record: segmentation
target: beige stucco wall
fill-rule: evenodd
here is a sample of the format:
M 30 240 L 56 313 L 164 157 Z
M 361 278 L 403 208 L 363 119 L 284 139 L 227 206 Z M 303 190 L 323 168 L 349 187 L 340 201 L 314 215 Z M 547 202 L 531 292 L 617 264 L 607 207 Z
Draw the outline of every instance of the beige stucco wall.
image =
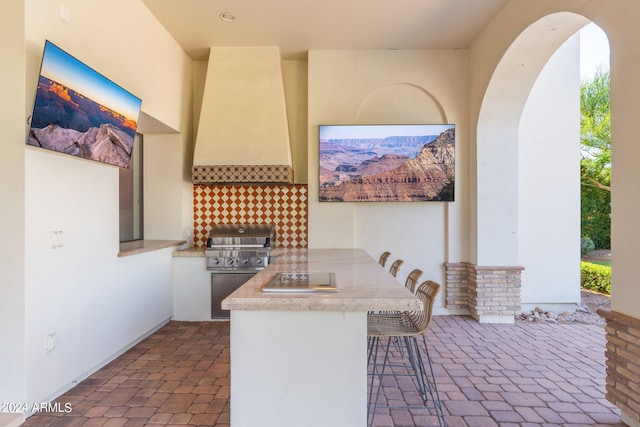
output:
M 399 212 L 390 205 L 357 207 L 350 203 L 323 207 L 314 202 L 310 207 L 312 246 L 363 246 L 375 257 L 384 249 L 406 260 L 404 273 L 415 267 L 422 267 L 430 277 L 438 278 L 440 262 L 464 260 L 486 264 L 493 261 L 503 265 L 512 260 L 510 253 L 518 242 L 510 235 L 516 222 L 491 220 L 491 201 L 478 196 L 480 186 L 492 192 L 499 181 L 482 181 L 487 171 L 477 168 L 479 153 L 488 148 L 484 141 L 476 142 L 480 112 L 493 74 L 504 53 L 525 29 L 547 15 L 569 11 L 595 21 L 609 35 L 611 47 L 613 150 L 613 309 L 640 318 L 640 287 L 636 284 L 634 263 L 640 251 L 640 204 L 637 194 L 640 170 L 636 165 L 640 147 L 636 142 L 640 65 L 638 52 L 640 4 L 635 0 L 599 1 L 511 0 L 467 51 L 435 52 L 345 52 L 309 53 L 309 188 L 317 192 L 317 125 L 321 123 L 345 123 L 354 121 L 390 117 L 375 108 L 370 116 L 358 116 L 359 107 L 368 94 L 392 84 L 412 82 L 432 93 L 442 106 L 448 121 L 457 123 L 457 181 L 462 183 L 455 204 L 410 207 Z M 49 38 L 143 99 L 143 111 L 181 133 L 177 137 L 183 172 L 189 167 L 191 63 L 141 3 L 122 0 L 107 3 L 96 0 L 66 0 L 71 12 L 71 24 L 60 21 L 60 2 L 28 0 L 12 2 L 2 10 L 2 52 L 7 61 L 0 71 L 5 80 L 16 83 L 8 86 L 2 116 L 5 154 L 0 161 L 4 179 L 0 180 L 2 231 L 5 238 L 0 305 L 4 328 L 0 330 L 3 347 L 13 349 L 2 353 L 0 397 L 4 401 L 25 399 L 24 339 L 41 352 L 41 332 L 25 336 L 24 260 L 40 261 L 24 248 L 46 245 L 47 238 L 25 226 L 25 218 L 33 223 L 43 220 L 36 211 L 25 211 L 24 174 L 33 174 L 31 161 L 25 161 L 24 137 L 44 38 Z M 527 58 L 538 61 L 540 68 L 566 34 L 535 40 L 536 49 L 526 51 Z M 181 196 L 183 222 L 193 200 L 184 181 L 177 183 Z M 354 61 L 358 58 L 381 68 L 377 71 L 369 69 L 364 75 L 355 73 Z M 81 253 L 79 259 L 63 255 L 65 274 L 85 261 Z M 79 172 L 104 166 L 81 167 L 65 160 L 58 164 L 71 167 L 70 175 L 86 177 Z M 66 209 L 83 209 L 81 202 L 65 192 Z M 116 179 L 102 172 L 88 174 L 103 189 L 99 181 Z M 35 319 L 30 305 L 29 322 L 53 319 L 47 311 Z M 104 347 L 116 348 L 127 338 L 119 336 Z M 61 287 L 56 280 L 44 283 L 55 294 Z M 111 233 L 114 210 L 97 219 L 108 221 Z M 580 26 L 583 20 L 568 16 L 572 30 Z M 52 272 L 56 261 L 50 259 L 44 274 Z M 503 99 L 505 109 L 513 98 L 508 91 Z M 452 67 L 433 65 L 439 61 L 450 61 Z M 419 240 L 423 244 L 405 245 L 409 238 Z M 46 223 L 41 226 L 45 233 L 55 224 Z M 35 200 L 47 189 L 28 195 Z M 36 393 L 37 398 L 50 392 L 46 388 Z M 59 210 L 59 200 L 46 206 Z M 108 276 L 104 284 L 122 277 Z M 419 119 L 442 119 L 424 114 Z M 121 300 L 122 293 L 105 301 Z M 86 349 L 86 342 L 71 350 Z M 97 229 L 87 228 L 87 237 Z M 76 330 L 66 329 L 71 337 Z M 26 7 L 26 37 L 24 27 Z
M 609 38 L 611 49 L 612 178 L 612 241 L 613 273 L 612 309 L 633 317 L 640 318 L 640 288 L 636 282 L 635 260 L 640 252 L 640 223 L 636 220 L 640 215 L 640 202 L 635 189 L 640 181 L 640 169 L 635 164 L 640 152 L 640 147 L 637 143 L 637 100 L 640 95 L 640 87 L 637 83 L 640 67 L 637 42 L 640 38 L 640 28 L 637 24 L 637 18 L 640 14 L 640 4 L 632 0 L 622 0 L 613 2 L 540 0 L 535 2 L 510 1 L 473 44 L 470 50 L 470 105 L 471 129 L 483 126 L 480 113 L 492 75 L 505 52 L 522 32 L 537 21 L 549 16 L 548 26 L 538 27 L 524 45 L 536 46 L 526 52 L 528 60 L 520 64 L 513 62 L 511 78 L 518 80 L 518 65 L 542 66 L 557 46 L 586 22 L 585 17 L 593 21 L 604 30 Z M 512 235 L 514 222 L 511 215 L 502 222 L 503 215 L 491 216 L 495 209 L 512 210 L 512 206 L 486 196 L 497 188 L 495 178 L 488 178 L 489 172 L 480 168 L 482 152 L 490 152 L 491 142 L 474 133 L 471 140 L 478 139 L 471 152 L 471 181 L 473 185 L 471 193 L 471 258 L 483 262 L 495 261 L 496 247 L 503 248 L 496 253 L 500 254 L 514 249 L 518 238 Z M 513 199 L 515 188 L 501 185 L 503 200 Z M 490 124 L 508 133 L 512 123 L 500 128 L 499 120 Z M 506 252 L 503 259 L 510 259 Z
M 479 265 L 518 265 L 518 152 L 519 122 L 530 91 L 544 66 L 555 51 L 587 21 L 583 16 L 563 12 L 546 18 L 537 24 L 537 19 L 528 20 L 519 15 L 515 25 L 510 21 L 506 28 L 498 28 L 491 24 L 474 43 L 471 50 L 471 73 L 470 116 L 472 124 L 471 175 L 471 224 L 470 247 L 471 261 Z M 505 13 L 504 9 L 498 15 L 499 19 Z M 509 3 L 505 9 L 509 10 L 513 3 Z
M 191 196 L 191 167 L 193 155 L 193 105 L 191 101 L 193 94 L 192 62 L 141 1 L 116 3 L 109 7 L 100 2 L 71 0 L 65 2 L 71 22 L 62 21 L 60 3 L 40 0 L 27 0 L 25 4 L 26 23 L 25 36 L 27 60 L 26 101 L 27 115 L 31 111 L 44 43 L 47 39 L 138 97 L 142 99 L 142 114 L 147 121 L 140 120 L 140 131 L 148 134 L 148 153 L 154 152 L 151 142 L 155 133 L 165 134 L 172 140 L 154 154 L 160 157 L 160 163 L 177 165 L 182 180 L 169 179 L 172 169 L 165 169 L 164 178 L 145 180 L 145 186 L 152 194 L 145 202 L 145 219 L 148 238 L 188 238 L 192 221 L 190 208 L 182 208 Z
M 293 170 L 294 174 L 294 183 L 299 184 L 308 183 L 307 146 L 307 79 L 308 69 L 306 60 L 285 60 L 281 62 L 285 101 Z M 193 64 L 194 85 L 193 90 L 193 106 L 194 110 L 193 119 L 194 128 L 197 132 L 200 120 L 208 68 L 208 61 L 198 61 Z M 242 162 L 242 156 L 232 159 Z M 238 154 L 242 150 L 236 150 Z M 198 139 L 196 134 L 194 138 Z
M 442 263 L 451 259 L 457 260 L 466 259 L 467 216 L 467 85 L 467 52 L 463 50 L 402 51 L 309 51 L 309 120 L 308 137 L 309 197 L 309 247 L 362 247 L 376 258 L 384 251 L 391 251 L 393 259 L 402 258 L 405 262 L 398 277 L 402 282 L 413 268 L 421 268 L 427 277 L 442 282 Z M 452 123 L 456 125 L 456 177 L 455 202 L 352 203 L 318 202 L 318 124 L 373 124 L 377 123 Z
M 298 184 L 308 183 L 308 169 L 307 156 L 308 158 L 307 112 L 308 98 L 307 94 L 308 80 L 308 66 L 306 60 L 286 60 L 282 64 L 284 84 L 291 150 L 292 161 L 294 173 L 294 182 Z
M 184 99 L 185 90 L 191 91 L 191 85 L 182 85 L 186 73 L 191 74 L 191 61 L 141 1 L 116 0 L 109 8 L 97 1 L 64 0 L 70 12 L 71 22 L 66 24 L 61 18 L 61 3 L 42 0 L 26 0 L 27 25 L 26 30 L 26 46 L 29 64 L 27 84 L 35 86 L 44 40 L 48 39 L 143 100 L 142 108 L 146 113 L 178 131 L 184 131 L 185 125 L 181 120 L 185 106 L 175 101 Z
M 3 237 L 4 244 L 0 248 L 0 348 L 0 402 L 23 402 L 26 396 L 25 381 L 25 359 L 24 336 L 26 324 L 25 314 L 24 239 L 25 210 L 24 181 L 24 154 L 25 104 L 24 87 L 25 83 L 24 20 L 24 1 L 17 0 L 4 5 L 0 19 L 0 53 L 3 65 L 0 69 L 0 79 L 7 83 L 3 91 L 3 100 L 0 104 L 0 120 L 2 131 L 0 166 L 0 233 Z M 14 414 L 0 414 L 0 425 L 8 418 L 12 418 Z
M 556 312 L 575 309 L 575 305 L 580 303 L 580 181 L 579 177 L 580 145 L 580 61 L 579 36 L 575 35 L 561 46 L 554 54 L 539 75 L 529 95 L 520 120 L 518 144 L 518 264 L 526 267 L 522 272 L 521 300 L 523 312 L 539 307 Z
M 64 22 L 60 16 L 60 3 L 46 0 L 26 0 L 24 38 L 26 59 L 26 83 L 21 87 L 20 100 L 28 99 L 21 113 L 19 135 L 14 142 L 24 153 L 16 159 L 24 159 L 25 188 L 21 190 L 26 206 L 21 236 L 24 240 L 26 330 L 24 336 L 26 372 L 21 381 L 26 385 L 25 402 L 42 402 L 54 397 L 130 344 L 171 317 L 171 249 L 118 259 L 118 169 L 112 166 L 25 146 L 25 117 L 30 114 L 45 38 L 49 40 L 140 98 L 146 122 L 140 129 L 145 134 L 145 238 L 180 239 L 188 235 L 192 220 L 190 175 L 192 119 L 192 62 L 142 3 L 137 1 L 66 0 L 71 22 Z M 55 250 L 50 247 L 49 235 L 52 230 L 62 230 L 64 246 Z M 56 333 L 56 348 L 48 354 L 43 349 L 43 336 Z
M 198 125 L 198 137 L 194 152 L 194 165 L 291 165 L 291 151 L 288 128 L 281 59 L 279 49 L 273 45 L 264 47 L 210 47 L 207 75 L 204 88 L 200 119 Z

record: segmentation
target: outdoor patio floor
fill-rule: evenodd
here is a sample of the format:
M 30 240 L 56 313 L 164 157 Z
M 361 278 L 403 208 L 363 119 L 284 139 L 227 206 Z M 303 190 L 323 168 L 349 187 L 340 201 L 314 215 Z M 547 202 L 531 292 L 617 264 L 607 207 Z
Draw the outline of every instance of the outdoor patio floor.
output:
M 601 326 L 574 324 L 519 324 L 510 325 L 480 324 L 467 316 L 435 316 L 427 336 L 447 426 L 622 426 L 619 410 L 605 400 L 605 333 Z M 229 426 L 229 324 L 225 322 L 171 322 L 55 401 L 63 405 L 69 403 L 72 409 L 69 413 L 39 413 L 29 418 L 23 426 L 105 426 L 182 425 Z M 375 426 L 435 426 L 435 418 L 424 410 L 380 410 L 375 417 Z M 384 395 L 391 400 L 415 398 L 415 393 L 402 381 L 385 381 Z

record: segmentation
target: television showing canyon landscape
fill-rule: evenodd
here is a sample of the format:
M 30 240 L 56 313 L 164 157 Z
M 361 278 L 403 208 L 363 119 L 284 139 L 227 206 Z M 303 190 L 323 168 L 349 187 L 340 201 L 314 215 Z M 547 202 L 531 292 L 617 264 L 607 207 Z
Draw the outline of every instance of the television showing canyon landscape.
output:
M 141 100 L 50 42 L 46 40 L 27 141 L 29 145 L 122 167 L 129 168 L 141 104 Z
M 340 202 L 421 201 L 442 201 L 449 202 L 454 200 L 455 166 L 455 125 L 421 124 L 423 125 L 319 125 L 319 200 Z

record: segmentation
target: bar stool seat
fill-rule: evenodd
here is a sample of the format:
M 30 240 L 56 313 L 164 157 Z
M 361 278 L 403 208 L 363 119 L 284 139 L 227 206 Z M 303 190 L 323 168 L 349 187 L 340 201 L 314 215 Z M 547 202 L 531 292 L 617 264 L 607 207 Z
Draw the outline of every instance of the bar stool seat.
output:
M 441 286 L 435 282 L 428 280 L 420 285 L 416 291 L 416 296 L 422 301 L 424 309 L 412 312 L 380 313 L 371 314 L 367 315 L 368 343 L 368 367 L 370 380 L 368 402 L 368 425 L 372 426 L 378 408 L 394 408 L 425 409 L 432 410 L 437 418 L 439 426 L 444 427 L 445 423 L 442 404 L 439 397 L 427 344 L 424 332 L 428 329 L 431 319 L 435 298 Z M 387 406 L 379 403 L 384 375 L 403 376 L 412 376 L 424 406 L 409 405 L 403 406 Z M 392 341 L 396 341 L 399 345 L 403 346 L 402 363 L 396 361 L 390 352 Z M 422 349 L 417 338 L 422 337 Z M 385 354 L 379 356 L 381 348 Z

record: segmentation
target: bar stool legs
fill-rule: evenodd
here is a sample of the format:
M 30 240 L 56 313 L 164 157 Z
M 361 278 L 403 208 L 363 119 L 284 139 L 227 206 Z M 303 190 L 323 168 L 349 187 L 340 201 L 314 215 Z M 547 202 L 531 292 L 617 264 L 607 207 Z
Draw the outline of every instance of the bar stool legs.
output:
M 399 337 L 399 341 L 404 348 L 409 364 L 392 364 L 391 345 L 392 337 L 371 337 L 369 341 L 369 352 L 368 357 L 370 369 L 370 379 L 368 399 L 368 426 L 373 426 L 377 409 L 381 408 L 396 409 L 427 409 L 433 412 L 437 418 L 439 427 L 446 427 L 442 405 L 436 385 L 430 356 L 428 351 L 426 340 L 423 335 L 424 350 L 420 346 L 416 336 L 407 336 Z M 423 402 L 423 406 L 414 405 L 400 406 L 383 405 L 379 403 L 384 375 L 397 377 L 404 376 L 410 376 L 414 379 L 416 387 Z M 398 372 L 393 372 L 393 368 L 406 368 L 406 373 Z M 423 363 L 426 358 L 427 364 Z M 384 355 L 380 356 L 383 351 Z
M 423 304 L 423 310 L 408 312 L 372 313 L 367 316 L 368 350 L 368 372 L 370 379 L 367 413 L 368 425 L 372 427 L 377 408 L 429 409 L 433 411 L 440 427 L 445 427 L 445 422 L 442 404 L 438 393 L 425 335 L 431 320 L 435 298 L 441 287 L 438 283 L 428 280 L 418 287 L 416 294 Z M 383 405 L 379 403 L 383 380 L 385 374 L 396 377 L 407 376 L 411 377 L 422 400 L 423 406 L 395 406 Z M 390 350 L 392 340 L 398 344 L 401 357 L 397 360 L 391 356 Z M 418 337 L 422 337 L 423 351 L 418 341 Z M 381 348 L 385 355 L 379 355 Z M 427 366 L 424 361 L 426 357 Z

